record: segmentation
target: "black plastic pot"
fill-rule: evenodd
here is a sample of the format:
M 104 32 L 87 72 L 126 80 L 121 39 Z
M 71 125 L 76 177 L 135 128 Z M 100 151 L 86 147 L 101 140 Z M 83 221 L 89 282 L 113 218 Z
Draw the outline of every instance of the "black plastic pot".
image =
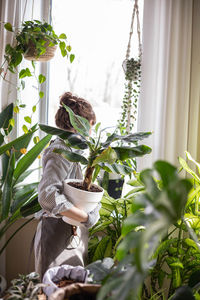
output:
M 101 186 L 108 192 L 109 196 L 114 197 L 112 198 L 116 199 L 121 197 L 124 181 L 124 178 L 114 179 L 109 179 L 109 173 L 105 172 L 104 171 L 104 176 L 98 178 L 99 185 Z

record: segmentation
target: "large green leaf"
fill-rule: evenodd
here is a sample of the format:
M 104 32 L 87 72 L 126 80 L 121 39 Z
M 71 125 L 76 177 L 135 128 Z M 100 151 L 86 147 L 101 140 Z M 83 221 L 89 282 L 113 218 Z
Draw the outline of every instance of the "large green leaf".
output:
M 44 148 L 49 142 L 50 141 L 52 136 L 51 135 L 47 135 L 41 140 L 30 150 L 19 160 L 13 174 L 15 179 L 15 181 L 20 177 L 23 172 L 25 172 L 38 156 Z
M 101 163 L 107 163 L 112 164 L 116 161 L 117 157 L 117 155 L 115 151 L 116 150 L 114 150 L 110 147 L 108 147 L 108 148 L 102 151 L 101 154 L 98 155 L 94 160 L 92 164 L 92 166 L 94 166 L 98 164 L 99 165 Z
M 32 135 L 28 135 L 27 133 L 27 136 L 25 136 L 22 143 L 21 142 L 16 144 L 15 145 L 15 150 L 19 150 L 16 152 L 16 160 L 18 160 L 23 154 L 19 151 L 21 148 L 27 148 L 30 143 L 31 140 L 34 132 L 38 130 L 37 128 L 37 124 L 36 124 L 28 131 L 32 133 Z
M 106 141 L 102 144 L 103 147 L 107 147 L 108 146 L 113 142 L 119 140 L 124 141 L 128 143 L 136 143 L 138 141 L 148 137 L 153 133 L 151 132 L 139 132 L 137 133 L 125 135 L 118 135 L 114 133 L 108 137 Z
M 7 129 L 9 125 L 9 121 L 13 116 L 13 103 L 9 104 L 0 114 L 0 128 L 3 128 L 5 132 L 5 134 L 9 134 L 8 133 Z M 0 134 L 0 145 L 2 145 L 4 141 L 4 136 L 1 132 Z
M 131 147 L 114 147 L 112 148 L 116 151 L 118 159 L 122 161 L 123 161 L 129 158 L 133 158 L 145 155 L 146 154 L 151 153 L 151 148 L 147 146 L 143 145 L 139 145 L 141 146 Z
M 42 124 L 39 124 L 40 129 L 46 133 L 48 134 L 55 135 L 59 136 L 60 138 L 65 140 L 66 139 L 71 135 L 72 135 L 72 132 L 67 131 L 60 129 L 59 129 L 55 127 L 50 126 Z
M 66 110 L 69 114 L 70 121 L 74 129 L 82 135 L 87 137 L 88 135 L 89 137 L 89 132 L 91 127 L 89 121 L 83 117 L 80 116 L 75 114 L 70 108 L 63 103 L 62 104 Z
M 183 158 L 179 157 L 179 159 L 178 157 L 180 165 L 184 168 L 184 170 L 190 174 L 192 176 L 193 176 L 194 179 L 198 181 L 196 182 L 199 182 L 200 184 L 200 179 L 198 175 L 191 169 Z
M 32 138 L 33 133 L 38 129 L 36 129 L 23 135 L 18 138 L 17 138 L 14 140 L 0 147 L 0 155 L 1 155 L 6 152 L 6 151 L 11 149 L 13 147 L 18 149 L 25 148 L 23 147 L 24 145 L 24 141 L 26 142 L 31 136 Z
M 12 188 L 13 176 L 15 164 L 15 153 L 13 152 L 10 157 L 9 164 L 7 170 L 6 178 L 5 178 L 2 195 L 2 210 L 1 221 L 7 218 L 9 213 L 10 206 L 12 197 Z
M 112 248 L 112 241 L 110 236 L 106 236 L 102 238 L 97 247 L 94 253 L 92 260 L 93 262 L 97 260 L 102 259 L 105 257 L 109 257 L 111 256 Z
M 39 168 L 30 169 L 21 174 L 20 178 L 19 176 L 18 179 L 19 180 L 15 181 L 15 185 L 21 183 L 19 182 L 23 182 L 25 178 L 26 179 L 31 173 L 32 175 L 32 171 L 33 172 L 40 169 L 42 167 L 37 167 Z
M 108 172 L 116 173 L 117 174 L 126 175 L 131 174 L 134 170 L 128 166 L 126 165 L 114 163 L 115 164 L 102 163 L 97 164 L 103 169 Z
M 79 149 L 87 149 L 88 147 L 87 141 L 84 137 L 79 134 L 71 134 L 67 139 L 67 141 L 70 147 L 76 148 Z
M 23 217 L 26 217 L 31 215 L 39 211 L 40 209 L 41 211 L 41 207 L 38 201 L 38 197 L 36 194 L 35 196 L 31 198 L 28 202 L 29 203 L 27 203 L 20 208 L 20 212 Z
M 9 164 L 10 157 L 5 153 L 2 155 L 1 161 L 2 165 L 2 175 L 1 182 L 2 180 L 1 184 L 3 184 L 4 180 L 5 180 Z
M 72 151 L 61 149 L 54 149 L 53 152 L 54 152 L 61 155 L 66 159 L 72 162 L 80 162 L 82 164 L 87 165 L 88 163 L 87 159 L 83 156 L 77 153 L 72 152 Z
M 188 159 L 189 160 L 194 163 L 198 170 L 198 171 L 200 175 L 200 164 L 198 162 L 194 160 L 189 152 L 185 151 L 186 155 L 186 156 Z
M 4 128 L 4 129 L 8 127 L 9 123 L 9 120 L 12 118 L 13 114 L 13 103 L 9 104 L 0 114 L 0 128 Z
M 26 203 L 29 198 L 30 198 L 37 192 L 38 182 L 37 183 L 33 183 L 25 185 L 17 189 L 13 198 L 13 202 L 11 208 L 11 212 L 12 214 L 18 209 L 25 203 Z

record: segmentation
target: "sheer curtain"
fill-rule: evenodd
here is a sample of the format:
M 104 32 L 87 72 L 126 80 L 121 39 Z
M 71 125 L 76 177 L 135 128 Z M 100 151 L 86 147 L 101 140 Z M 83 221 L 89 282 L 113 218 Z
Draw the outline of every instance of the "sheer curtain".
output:
M 50 0 L 37 0 L 34 4 L 34 0 L 1 0 L 0 3 L 0 67 L 4 60 L 4 50 L 7 43 L 13 44 L 13 33 L 9 32 L 4 29 L 4 24 L 8 22 L 12 24 L 16 28 L 20 27 L 21 22 L 26 20 L 35 19 L 44 20 L 49 21 L 50 4 Z M 9 71 L 6 76 L 6 81 L 0 78 L 0 112 L 9 104 L 12 102 L 15 102 L 18 96 L 17 91 L 17 78 L 16 74 L 13 74 Z M 4 254 L 0 256 L 0 274 L 5 275 L 6 272 L 5 259 L 6 254 L 4 250 Z M 45 120 L 46 114 L 47 98 L 41 104 L 39 118 Z M 12 134 L 15 138 L 17 135 L 19 124 L 19 119 L 15 114 L 16 121 L 16 125 Z M 47 71 L 48 65 L 41 63 L 40 68 L 41 72 L 45 75 Z M 47 88 L 46 84 L 45 82 L 44 89 Z M 31 90 L 28 94 L 31 95 Z M 0 166 L 0 173 L 1 171 L 1 164 Z M 4 245 L 4 240 L 3 242 L 1 238 L 1 240 Z M 30 97 L 27 99 L 30 100 Z
M 138 131 L 153 131 L 151 138 L 147 142 L 152 148 L 152 154 L 138 161 L 138 165 L 140 170 L 147 167 L 151 167 L 153 162 L 158 159 L 165 159 L 178 166 L 177 156 L 184 156 L 184 151 L 188 149 L 194 158 L 200 160 L 200 155 L 198 147 L 199 143 L 198 137 L 200 129 L 199 123 L 200 77 L 200 4 L 199 0 L 144 0 L 143 33 L 143 63 L 142 78 L 141 97 L 139 106 L 138 127 Z

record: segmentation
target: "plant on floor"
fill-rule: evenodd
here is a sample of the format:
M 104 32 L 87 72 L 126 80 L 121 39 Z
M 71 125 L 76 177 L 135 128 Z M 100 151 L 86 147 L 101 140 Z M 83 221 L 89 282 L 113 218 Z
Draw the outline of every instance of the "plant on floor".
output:
M 33 272 L 27 275 L 19 275 L 19 278 L 15 279 L 12 280 L 10 288 L 6 291 L 6 299 L 10 300 L 19 299 L 23 299 L 38 300 L 38 295 L 42 293 L 42 289 L 45 285 L 41 283 L 40 284 L 40 279 L 39 274 Z
M 194 172 L 183 158 L 179 157 L 180 166 L 193 178 L 189 180 L 192 182 L 192 188 L 189 194 L 182 219 L 175 223 L 171 229 L 162 240 L 154 255 L 157 260 L 155 267 L 151 270 L 151 287 L 155 293 L 162 288 L 164 281 L 168 281 L 169 283 L 168 298 L 174 293 L 176 289 L 184 285 L 188 285 L 190 288 L 194 288 L 196 284 L 199 284 L 200 280 L 199 276 L 200 268 L 200 256 L 199 237 L 200 239 L 199 231 L 200 227 L 199 208 L 200 184 L 200 179 L 199 175 L 200 167 L 199 163 L 194 160 L 190 154 L 191 153 L 186 152 L 186 156 L 189 162 L 196 166 L 198 171 Z
M 70 122 L 77 133 L 73 133 L 45 125 L 39 125 L 41 129 L 47 133 L 61 137 L 71 149 L 67 150 L 59 149 L 54 149 L 54 151 L 70 161 L 79 162 L 87 167 L 86 168 L 83 183 L 83 188 L 89 192 L 92 180 L 95 180 L 100 170 L 103 169 L 109 172 L 114 172 L 118 174 L 127 174 L 133 171 L 130 167 L 118 163 L 115 161 L 124 161 L 126 159 L 144 155 L 151 152 L 151 148 L 144 145 L 134 146 L 125 146 L 117 147 L 113 146 L 116 141 L 126 141 L 132 144 L 150 135 L 150 132 L 143 132 L 122 136 L 118 135 L 114 133 L 112 134 L 104 140 L 102 134 L 103 133 L 100 129 L 100 124 L 98 123 L 95 128 L 95 135 L 91 137 L 90 134 L 90 123 L 84 118 L 74 114 L 74 113 L 70 108 L 63 104 L 70 117 Z M 73 152 L 73 149 L 88 149 L 89 153 L 87 158 L 80 154 Z
M 29 150 L 27 152 L 27 148 L 34 134 L 37 130 L 37 124 L 32 127 L 27 133 L 6 143 L 4 141 L 12 130 L 12 126 L 9 122 L 10 118 L 12 118 L 13 108 L 13 104 L 11 104 L 0 113 L 0 127 L 1 131 L 0 140 L 0 151 L 2 167 L 2 172 L 0 180 L 0 240 L 15 221 L 23 217 L 29 216 L 40 209 L 37 199 L 37 190 L 38 182 L 30 183 L 23 183 L 24 179 L 28 177 L 35 169 L 30 170 L 29 168 L 37 158 L 41 152 L 51 139 L 51 135 L 48 135 L 42 139 Z M 14 235 L 26 224 L 33 219 L 27 219 L 24 223 L 7 241 L 0 250 L 0 255 Z
M 42 74 L 37 75 L 35 61 L 46 61 L 52 58 L 58 44 L 62 57 L 69 57 L 70 62 L 72 63 L 75 57 L 71 52 L 71 47 L 68 42 L 66 34 L 64 33 L 57 35 L 54 31 L 52 26 L 46 22 L 42 22 L 37 20 L 32 20 L 30 21 L 26 21 L 22 23 L 21 28 L 14 28 L 10 23 L 6 23 L 4 26 L 6 30 L 13 32 L 14 38 L 13 44 L 7 44 L 5 48 L 4 62 L 0 68 L 0 75 L 3 80 L 7 80 L 6 76 L 9 71 L 13 73 L 18 73 L 18 78 L 20 83 L 17 89 L 20 91 L 25 88 L 25 78 L 30 78 L 36 80 L 36 88 L 38 92 L 38 101 L 32 107 L 32 113 L 36 112 L 36 107 L 40 100 L 44 97 L 44 93 L 42 90 L 42 84 L 46 81 L 46 77 Z M 17 114 L 21 108 L 22 110 L 26 105 L 19 100 L 19 94 L 15 104 L 14 111 Z M 23 61 L 23 57 L 31 61 L 31 68 L 25 67 L 24 69 L 18 70 L 18 68 Z M 31 124 L 32 119 L 32 115 L 24 118 L 26 123 Z M 28 130 L 26 124 L 23 129 L 26 134 Z M 17 86 L 14 84 L 15 88 Z
M 111 197 L 105 192 L 103 197 L 101 201 L 102 207 L 100 211 L 100 219 L 97 224 L 93 226 L 90 230 L 90 236 L 88 250 L 89 258 L 89 262 L 93 262 L 97 260 L 101 260 L 105 258 L 105 257 L 109 257 L 114 258 L 115 254 L 116 248 L 121 238 L 121 231 L 123 222 L 130 213 L 130 209 L 132 201 L 128 199 L 124 198 L 115 199 Z
M 181 219 L 187 201 L 187 197 L 192 185 L 189 180 L 180 178 L 176 168 L 170 164 L 164 161 L 158 161 L 154 163 L 153 169 L 147 169 L 141 172 L 139 176 L 140 181 L 144 184 L 145 190 L 133 196 L 132 212 L 124 222 L 122 230 L 122 240 L 117 247 L 116 258 L 119 261 L 117 267 L 113 269 L 111 276 L 105 278 L 101 289 L 98 296 L 98 300 L 109 299 L 119 299 L 123 300 L 128 299 L 143 299 L 145 296 L 145 289 L 142 291 L 143 283 L 149 272 L 155 266 L 156 262 L 153 256 L 162 238 L 166 235 L 167 231 L 170 227 Z M 162 181 L 157 181 L 154 177 L 155 171 Z

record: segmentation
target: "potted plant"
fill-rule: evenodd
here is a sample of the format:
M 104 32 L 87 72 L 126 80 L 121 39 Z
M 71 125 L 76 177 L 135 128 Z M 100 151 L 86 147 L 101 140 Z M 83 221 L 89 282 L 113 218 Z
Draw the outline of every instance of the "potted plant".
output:
M 65 190 L 73 188 L 73 194 L 72 191 L 70 197 L 73 196 L 74 192 L 78 190 L 81 194 L 87 194 L 86 199 L 80 204 L 82 209 L 86 205 L 88 197 L 92 197 L 94 194 L 102 193 L 102 188 L 92 184 L 97 177 L 97 176 L 101 168 L 109 172 L 114 172 L 120 174 L 130 174 L 133 170 L 125 164 L 120 164 L 115 161 L 121 161 L 138 156 L 142 156 L 151 152 L 151 148 L 144 145 L 134 146 L 115 146 L 115 142 L 120 140 L 123 141 L 128 141 L 130 145 L 143 138 L 151 134 L 150 132 L 146 133 L 137 133 L 124 136 L 118 135 L 115 133 L 112 134 L 104 140 L 102 130 L 100 130 L 100 124 L 98 123 L 95 128 L 95 135 L 90 137 L 90 123 L 84 118 L 74 114 L 70 108 L 63 104 L 63 105 L 69 114 L 70 121 L 77 133 L 73 133 L 45 125 L 39 124 L 40 128 L 47 133 L 54 135 L 57 135 L 64 140 L 69 147 L 70 150 L 54 149 L 54 151 L 70 161 L 79 162 L 86 166 L 85 174 L 83 181 L 78 182 L 74 180 L 70 180 L 70 182 L 66 182 Z M 87 158 L 80 154 L 74 152 L 73 149 L 88 149 L 89 151 Z M 89 199 L 90 205 L 93 200 Z M 77 198 L 81 201 L 81 196 Z M 94 207 L 97 205 L 94 202 Z
M 71 64 L 76 56 L 71 53 L 71 47 L 67 40 L 67 37 L 65 33 L 58 35 L 54 31 L 52 26 L 46 22 L 42 22 L 38 20 L 24 21 L 20 28 L 14 28 L 9 22 L 4 25 L 5 29 L 13 33 L 14 37 L 12 44 L 7 44 L 4 50 L 4 60 L 0 68 L 0 75 L 3 80 L 8 81 L 7 78 L 8 71 L 16 74 L 18 78 L 17 84 L 9 83 L 20 91 L 25 90 L 26 79 L 30 78 L 35 81 L 34 87 L 38 93 L 38 97 L 37 102 L 32 105 L 32 110 L 31 115 L 24 117 L 25 123 L 22 128 L 25 133 L 29 132 L 26 123 L 31 127 L 32 119 L 32 114 L 36 111 L 37 105 L 44 96 L 42 85 L 47 80 L 43 73 L 38 74 L 35 61 L 40 61 L 45 62 L 54 57 L 55 48 L 56 49 L 58 45 L 62 56 L 69 58 Z M 20 93 L 18 93 L 18 99 L 15 103 L 14 112 L 19 113 L 26 105 L 20 100 Z M 25 59 L 31 60 L 31 64 L 24 67 L 20 68 L 22 62 Z
M 65 33 L 63 33 L 58 36 L 54 31 L 52 26 L 46 22 L 42 22 L 38 20 L 32 20 L 30 21 L 26 21 L 22 23 L 21 28 L 14 31 L 13 27 L 9 22 L 4 25 L 5 29 L 14 33 L 14 45 L 7 44 L 5 50 L 5 62 L 3 62 L 8 64 L 8 68 L 11 72 L 15 72 L 16 67 L 22 62 L 23 57 L 29 60 L 34 61 L 38 60 L 41 61 L 47 61 L 52 58 L 53 58 L 55 50 L 58 44 L 63 57 L 68 56 L 71 50 L 71 46 L 67 43 L 67 37 Z M 70 61 L 72 62 L 74 59 L 74 55 L 70 53 Z

